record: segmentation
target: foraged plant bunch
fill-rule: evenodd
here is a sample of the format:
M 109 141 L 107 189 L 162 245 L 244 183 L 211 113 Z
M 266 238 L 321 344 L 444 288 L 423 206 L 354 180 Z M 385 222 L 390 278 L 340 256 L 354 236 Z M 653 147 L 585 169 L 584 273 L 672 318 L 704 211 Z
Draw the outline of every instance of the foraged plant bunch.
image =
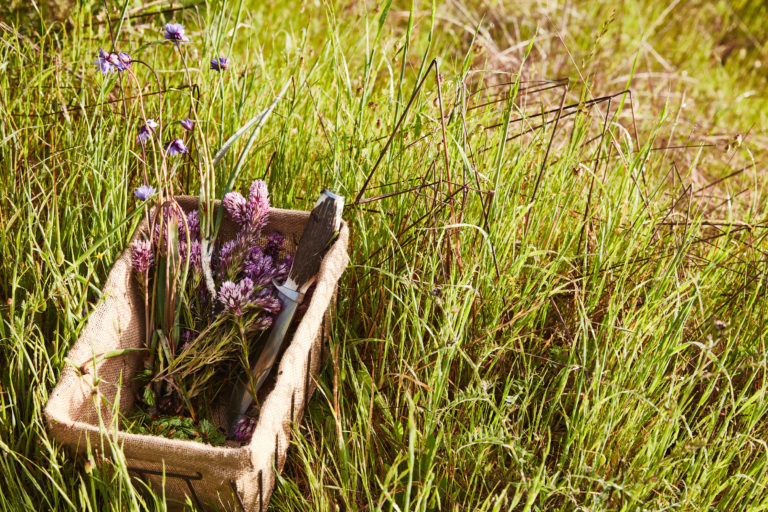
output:
M 145 237 L 132 244 L 132 265 L 145 298 L 150 321 L 155 320 L 148 342 L 149 354 L 145 370 L 140 374 L 141 393 L 139 399 L 145 413 L 165 415 L 190 415 L 195 418 L 218 398 L 221 389 L 229 387 L 231 376 L 240 373 L 240 367 L 249 368 L 248 355 L 259 334 L 269 328 L 281 307 L 273 280 L 284 281 L 290 268 L 292 256 L 285 254 L 283 236 L 276 231 L 262 238 L 262 231 L 268 220 L 269 200 L 266 183 L 259 180 L 252 183 L 247 197 L 233 191 L 225 196 L 222 204 L 237 228 L 233 239 L 214 243 L 212 265 L 216 294 L 211 294 L 206 285 L 202 265 L 199 209 L 184 213 L 175 201 L 165 204 L 155 216 Z M 178 290 L 177 321 L 171 325 L 162 311 L 152 316 L 152 307 L 164 303 L 168 293 L 167 278 L 170 274 L 183 277 L 184 289 Z
M 228 176 L 220 209 L 214 207 L 218 192 L 216 170 L 224 154 L 253 123 L 235 133 L 214 157 L 210 152 L 205 135 L 200 133 L 200 97 L 190 75 L 188 45 L 194 44 L 180 23 L 167 23 L 163 28 L 163 39 L 183 64 L 188 85 L 177 90 L 189 95 L 189 115 L 183 120 L 167 120 L 162 91 L 157 96 L 157 106 L 153 109 L 139 92 L 135 103 L 140 114 L 135 133 L 139 169 L 145 183 L 133 191 L 145 214 L 147 230 L 131 246 L 131 263 L 144 299 L 146 356 L 143 370 L 136 376 L 138 412 L 124 424 L 135 432 L 223 444 L 224 436 L 214 427 L 212 410 L 223 390 L 231 387 L 234 378 L 250 369 L 249 354 L 256 354 L 262 332 L 270 328 L 281 307 L 273 280 L 285 280 L 291 266 L 291 256 L 286 254 L 283 236 L 279 233 L 261 236 L 269 215 L 270 204 L 266 182 L 254 180 L 246 195 L 228 189 L 237 177 L 260 125 L 253 129 L 249 140 Z M 105 88 L 115 84 L 109 77 L 116 74 L 122 83 L 144 90 L 137 72 L 140 65 L 148 69 L 157 83 L 157 74 L 149 64 L 113 47 L 110 52 L 100 49 L 94 65 L 104 78 Z M 174 186 L 180 173 L 199 170 L 200 190 L 197 210 L 184 211 L 175 198 Z M 221 85 L 233 63 L 225 56 L 210 59 L 210 70 L 218 75 L 217 82 Z M 235 229 L 231 236 L 220 236 L 223 210 L 227 212 Z M 263 125 L 277 100 L 258 118 Z M 241 442 L 249 436 L 239 431 L 232 434 Z M 213 100 L 223 101 L 223 93 Z

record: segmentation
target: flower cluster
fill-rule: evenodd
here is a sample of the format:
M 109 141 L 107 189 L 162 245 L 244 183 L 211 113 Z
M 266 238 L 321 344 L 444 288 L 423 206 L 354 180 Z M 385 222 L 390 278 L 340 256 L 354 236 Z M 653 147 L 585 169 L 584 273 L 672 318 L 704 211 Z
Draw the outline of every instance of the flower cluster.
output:
M 116 52 L 108 53 L 101 47 L 94 64 L 101 73 L 105 75 L 129 69 L 134 59 L 128 54 L 123 52 Z M 189 42 L 189 38 L 186 34 L 184 26 L 177 23 L 169 23 L 164 26 L 164 38 L 177 46 L 183 43 Z M 139 127 L 136 136 L 136 143 L 144 146 L 151 139 L 159 125 L 157 121 L 151 118 L 143 121 Z M 164 144 L 163 148 L 167 156 L 177 156 L 187 153 L 189 149 L 186 143 L 181 138 L 175 138 Z M 211 69 L 217 71 L 227 71 L 230 66 L 230 59 L 222 56 L 214 58 L 210 61 Z M 179 122 L 185 131 L 192 132 L 195 124 L 194 120 L 187 118 Z
M 260 330 L 268 328 L 280 308 L 273 281 L 286 279 L 292 263 L 292 256 L 285 254 L 283 234 L 274 232 L 262 238 L 261 232 L 268 219 L 269 201 L 266 183 L 258 179 L 251 185 L 247 199 L 238 192 L 231 192 L 226 195 L 223 204 L 226 211 L 233 219 L 238 229 L 233 238 L 218 245 L 213 257 L 213 270 L 218 282 L 216 302 L 201 309 L 241 317 L 249 310 L 261 317 L 250 319 Z M 167 250 L 169 226 L 177 226 L 180 261 L 188 261 L 191 272 L 199 278 L 191 281 L 198 287 L 205 287 L 202 278 L 202 249 L 199 212 L 195 210 L 187 212 L 184 219 L 179 219 L 173 208 L 165 206 L 161 218 L 153 226 L 151 240 L 136 242 L 132 248 L 132 263 L 135 271 L 140 274 L 147 272 L 154 262 L 153 254 L 165 255 Z M 143 186 L 136 189 L 135 194 L 140 200 L 146 200 L 156 192 L 153 187 Z M 200 290 L 192 290 L 195 296 L 206 295 Z
M 211 443 L 224 443 L 224 434 L 204 417 L 212 413 L 210 405 L 219 399 L 228 378 L 230 383 L 248 369 L 244 357 L 258 346 L 256 339 L 271 327 L 282 307 L 274 281 L 286 279 L 293 260 L 285 249 L 285 238 L 279 233 L 262 233 L 268 221 L 270 206 L 266 182 L 254 181 L 245 195 L 233 190 L 224 197 L 219 208 L 228 214 L 221 228 L 214 201 L 213 171 L 199 160 L 210 156 L 194 108 L 185 116 L 170 119 L 162 114 L 165 102 L 161 95 L 159 110 L 147 102 L 140 104 L 141 119 L 129 130 L 140 153 L 138 158 L 144 180 L 133 190 L 140 212 L 146 215 L 148 229 L 133 241 L 129 249 L 130 263 L 145 301 L 146 353 L 144 369 L 136 375 L 136 405 L 144 420 L 132 424 L 150 427 L 143 432 L 164 435 L 182 426 L 192 435 Z M 139 66 L 151 67 L 147 63 L 115 48 L 108 52 L 100 47 L 94 66 L 104 76 L 123 72 L 120 84 L 143 91 Z M 175 198 L 173 185 L 180 175 L 193 174 L 195 168 L 201 169 L 199 210 L 186 208 Z M 161 31 L 167 48 L 177 53 L 186 68 L 192 53 L 188 51 L 190 40 L 182 24 L 166 23 Z M 233 63 L 225 56 L 219 55 L 197 63 L 198 69 L 210 62 L 210 70 L 220 73 L 218 80 L 223 80 Z M 243 442 L 251 437 L 255 424 L 254 419 L 243 417 L 230 431 L 231 438 Z M 155 431 L 146 418 L 159 421 L 167 429 Z M 106 81 L 105 86 L 115 86 L 114 81 Z

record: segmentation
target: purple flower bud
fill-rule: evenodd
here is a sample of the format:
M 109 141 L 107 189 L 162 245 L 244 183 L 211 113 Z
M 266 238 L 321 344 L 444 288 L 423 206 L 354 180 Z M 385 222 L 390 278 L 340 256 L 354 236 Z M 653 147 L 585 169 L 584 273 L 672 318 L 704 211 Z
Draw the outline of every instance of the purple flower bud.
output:
M 188 118 L 184 120 L 180 122 L 180 123 L 184 129 L 191 132 L 193 130 L 194 126 L 194 121 L 189 118 Z
M 134 190 L 134 194 L 140 201 L 145 201 L 155 194 L 156 190 L 154 187 L 147 185 L 142 185 Z
M 146 120 L 139 129 L 136 139 L 137 143 L 144 145 L 151 137 L 154 132 L 155 132 L 154 128 L 158 127 L 158 123 L 152 118 Z
M 248 223 L 250 219 L 250 214 L 248 202 L 246 200 L 238 191 L 233 191 L 225 194 L 223 201 L 225 209 L 235 221 L 239 225 L 244 225 Z
M 151 243 L 147 240 L 138 240 L 132 244 L 132 251 L 131 262 L 134 270 L 139 273 L 144 273 L 153 265 L 153 255 Z
M 184 142 L 180 139 L 174 139 L 165 145 L 165 149 L 168 155 L 173 156 L 183 154 L 187 152 L 187 147 Z
M 234 424 L 232 430 L 232 434 L 237 441 L 246 442 L 250 440 L 256 427 L 256 422 L 253 418 L 246 416 L 240 416 Z
M 165 39 L 171 41 L 175 44 L 188 41 L 188 37 L 185 35 L 185 31 L 184 27 L 180 24 L 174 23 L 169 23 L 164 26 L 165 31 L 164 36 Z
M 227 71 L 229 68 L 229 59 L 225 57 L 218 57 L 220 58 L 215 58 L 210 61 L 210 66 L 212 70 L 217 71 Z

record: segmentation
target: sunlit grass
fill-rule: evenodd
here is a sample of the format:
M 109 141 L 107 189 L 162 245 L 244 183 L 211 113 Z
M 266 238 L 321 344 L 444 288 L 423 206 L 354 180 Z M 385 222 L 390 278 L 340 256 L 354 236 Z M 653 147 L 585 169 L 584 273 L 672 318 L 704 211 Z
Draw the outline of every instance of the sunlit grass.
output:
M 168 118 L 185 119 L 188 94 L 174 89 L 186 82 L 169 47 L 157 43 L 165 20 L 184 22 L 192 41 L 192 80 L 200 85 L 205 106 L 221 95 L 226 108 L 203 111 L 201 128 L 213 150 L 269 103 L 291 75 L 294 83 L 263 129 L 238 183 L 267 179 L 274 206 L 308 209 L 325 185 L 346 196 L 350 204 L 372 175 L 362 197 L 377 200 L 347 207 L 345 218 L 351 224 L 351 265 L 343 278 L 325 366 L 302 424 L 297 426 L 287 465 L 270 505 L 275 510 L 760 510 L 768 506 L 764 179 L 765 81 L 757 61 L 765 51 L 764 7 L 744 2 L 668 9 L 651 1 L 624 5 L 582 3 L 546 9 L 533 3 L 485 6 L 288 3 L 269 10 L 258 2 L 201 5 L 172 14 L 124 22 L 119 47 L 158 68 Z M 163 498 L 135 491 L 118 456 L 103 469 L 103 451 L 76 460 L 46 435 L 41 411 L 64 363 L 64 358 L 98 300 L 108 269 L 125 246 L 135 221 L 120 224 L 136 207 L 131 191 L 142 182 L 134 136 L 140 106 L 134 99 L 123 102 L 116 76 L 105 81 L 91 65 L 99 46 L 110 46 L 102 5 L 86 3 L 72 11 L 64 27 L 48 18 L 25 14 L 0 28 L 0 506 L 5 510 L 161 510 Z M 419 78 L 426 78 L 388 151 L 374 167 Z M 230 73 L 221 83 L 206 67 L 211 56 L 226 55 L 233 61 Z M 562 86 L 536 92 L 531 80 L 571 77 L 562 112 Z M 634 94 L 566 110 L 565 106 L 621 92 L 629 83 Z M 438 57 L 446 136 L 440 123 L 438 88 L 430 61 Z M 198 179 L 194 171 L 178 175 L 178 188 L 197 193 Z M 148 93 L 155 89 L 151 75 L 139 72 Z M 139 92 L 126 80 L 122 90 L 130 98 Z M 112 16 L 119 17 L 122 5 L 111 5 Z

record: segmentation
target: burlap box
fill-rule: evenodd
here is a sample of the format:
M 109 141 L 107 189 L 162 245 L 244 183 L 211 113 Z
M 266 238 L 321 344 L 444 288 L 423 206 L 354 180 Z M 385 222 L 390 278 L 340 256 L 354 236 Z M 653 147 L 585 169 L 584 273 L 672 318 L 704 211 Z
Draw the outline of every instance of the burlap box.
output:
M 295 330 L 278 364 L 274 387 L 264 399 L 252 439 L 247 445 L 217 447 L 196 442 L 122 432 L 113 409 L 118 406 L 121 413 L 129 413 L 134 407 L 133 377 L 142 364 L 142 355 L 138 353 L 99 359 L 98 355 L 112 350 L 143 346 L 145 325 L 143 300 L 131 269 L 129 249 L 122 253 L 110 272 L 100 301 L 68 355 L 71 364 L 66 364 L 44 410 L 51 436 L 80 453 L 92 448 L 99 451 L 116 443 L 104 443 L 106 435 L 120 446 L 131 474 L 145 481 L 159 494 L 164 477 L 166 498 L 180 502 L 188 498 L 200 508 L 225 510 L 264 511 L 275 484 L 275 471 L 281 471 L 285 462 L 291 423 L 300 421 L 306 404 L 315 387 L 315 378 L 320 368 L 321 354 L 330 308 L 341 276 L 348 263 L 348 226 L 343 222 L 339 235 L 326 254 L 319 271 L 314 292 Z M 272 208 L 265 232 L 278 231 L 284 234 L 290 250 L 295 248 L 310 212 Z M 197 197 L 185 196 L 177 199 L 186 211 L 197 207 Z M 232 221 L 225 214 L 222 234 L 231 231 Z M 83 374 L 78 367 L 86 368 Z

